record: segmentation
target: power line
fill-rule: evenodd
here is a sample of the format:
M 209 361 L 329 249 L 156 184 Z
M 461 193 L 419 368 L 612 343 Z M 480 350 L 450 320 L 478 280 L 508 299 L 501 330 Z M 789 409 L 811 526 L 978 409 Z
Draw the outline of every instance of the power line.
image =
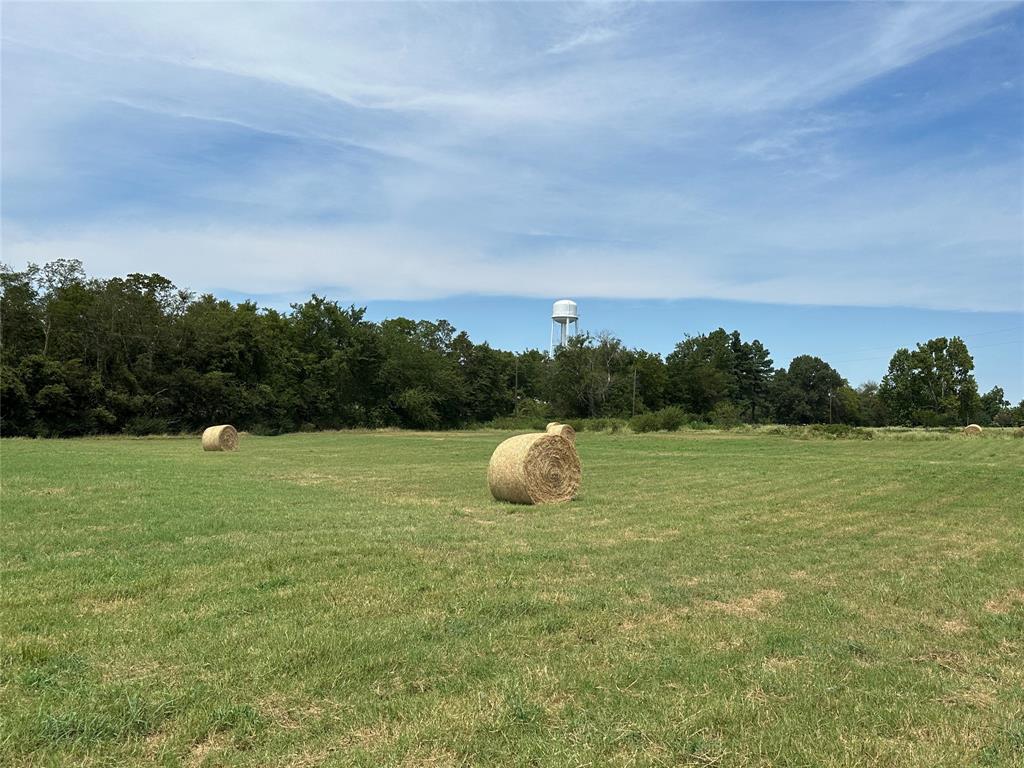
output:
M 998 329 L 965 334 L 953 334 L 960 338 L 973 338 L 979 336 L 1022 330 L 1022 326 L 1020 325 L 1008 328 Z M 880 350 L 888 350 L 894 348 L 890 345 L 857 349 L 855 350 L 849 350 L 847 354 L 859 354 L 863 352 L 870 352 Z M 866 358 L 870 360 L 875 358 Z M 900 348 L 898 345 L 896 348 Z
M 980 349 L 1011 344 L 1024 345 L 1024 340 L 1019 339 L 980 345 L 976 345 L 971 349 Z M 837 364 L 843 363 L 869 361 L 878 360 L 891 359 L 891 356 L 878 356 L 862 358 L 845 359 L 832 361 Z

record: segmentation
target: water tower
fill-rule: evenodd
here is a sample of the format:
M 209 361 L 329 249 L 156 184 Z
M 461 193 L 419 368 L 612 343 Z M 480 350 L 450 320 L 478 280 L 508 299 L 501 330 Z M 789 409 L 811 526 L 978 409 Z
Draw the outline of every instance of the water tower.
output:
M 551 342 L 551 353 L 557 347 L 564 346 L 569 336 L 578 334 L 578 308 L 576 302 L 566 299 L 554 302 L 552 313 Z M 555 325 L 558 325 L 558 342 L 555 341 Z M 570 324 L 573 328 L 570 335 Z

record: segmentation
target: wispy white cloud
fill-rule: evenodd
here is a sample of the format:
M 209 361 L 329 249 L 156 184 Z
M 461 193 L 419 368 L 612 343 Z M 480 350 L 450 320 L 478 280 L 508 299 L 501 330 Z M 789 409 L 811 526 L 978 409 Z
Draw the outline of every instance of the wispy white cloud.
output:
M 78 255 L 96 270 L 161 269 L 183 285 L 264 292 L 284 284 L 297 291 L 335 285 L 363 298 L 408 298 L 479 292 L 740 298 L 797 303 L 888 304 L 969 308 L 1021 309 L 1021 141 L 1006 132 L 977 139 L 972 128 L 950 128 L 947 140 L 907 138 L 910 123 L 930 137 L 946 113 L 967 114 L 984 93 L 1019 95 L 1017 72 L 989 63 L 964 82 L 944 73 L 899 98 L 871 88 L 981 36 L 1020 41 L 1000 20 L 1008 5 L 970 4 L 721 5 L 272 5 L 104 5 L 4 6 L 4 252 L 6 261 Z
M 619 35 L 617 31 L 605 27 L 596 27 L 586 29 L 565 40 L 559 42 L 547 50 L 548 54 L 562 54 L 584 46 L 597 45 L 613 39 Z

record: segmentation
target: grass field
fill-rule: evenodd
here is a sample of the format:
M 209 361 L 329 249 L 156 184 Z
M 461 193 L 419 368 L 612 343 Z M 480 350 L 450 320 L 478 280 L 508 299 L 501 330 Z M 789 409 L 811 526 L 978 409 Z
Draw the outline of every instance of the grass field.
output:
M 320 765 L 643 766 L 1024 766 L 1024 442 L 1007 435 L 944 439 L 798 440 L 780 436 L 704 433 L 579 436 L 585 483 L 579 501 L 556 507 L 516 507 L 491 501 L 484 481 L 489 454 L 504 435 L 494 432 L 432 434 L 395 432 L 244 437 L 238 454 L 203 454 L 196 438 L 2 442 L 2 609 L 0 629 L 0 765 L 316 766 Z

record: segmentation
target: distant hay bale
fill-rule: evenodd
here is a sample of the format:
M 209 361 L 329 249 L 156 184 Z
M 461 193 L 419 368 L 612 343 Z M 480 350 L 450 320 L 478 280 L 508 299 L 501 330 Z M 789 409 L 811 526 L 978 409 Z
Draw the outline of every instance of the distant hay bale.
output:
M 546 429 L 546 433 L 560 435 L 566 438 L 571 443 L 575 443 L 576 435 L 574 428 L 570 425 L 553 422 L 547 425 Z
M 524 504 L 553 503 L 575 499 L 581 480 L 581 465 L 575 446 L 567 439 L 559 435 L 544 433 L 532 433 L 512 437 L 501 443 L 492 454 L 488 469 L 488 486 L 496 500 Z
M 233 451 L 237 449 L 239 440 L 238 433 L 234 427 L 230 425 L 219 425 L 209 427 L 204 430 L 202 437 L 202 446 L 204 451 Z
M 977 424 L 968 424 L 963 430 L 963 434 L 970 436 L 980 435 L 983 432 L 982 427 Z

